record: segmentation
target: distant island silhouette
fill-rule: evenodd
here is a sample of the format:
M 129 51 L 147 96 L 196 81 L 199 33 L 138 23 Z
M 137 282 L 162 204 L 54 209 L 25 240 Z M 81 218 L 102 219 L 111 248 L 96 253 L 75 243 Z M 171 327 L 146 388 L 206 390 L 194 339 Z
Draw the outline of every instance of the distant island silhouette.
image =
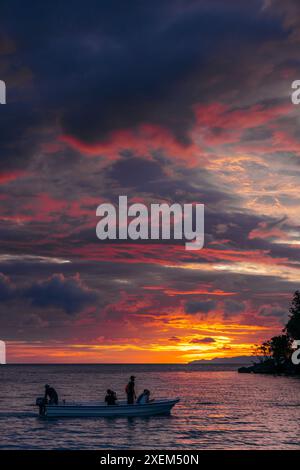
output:
M 216 357 L 212 359 L 205 359 L 195 360 L 188 363 L 190 365 L 195 365 L 200 364 L 198 365 L 213 364 L 250 364 L 254 362 L 254 357 L 252 356 L 236 356 L 234 357 L 222 357 L 220 358 Z

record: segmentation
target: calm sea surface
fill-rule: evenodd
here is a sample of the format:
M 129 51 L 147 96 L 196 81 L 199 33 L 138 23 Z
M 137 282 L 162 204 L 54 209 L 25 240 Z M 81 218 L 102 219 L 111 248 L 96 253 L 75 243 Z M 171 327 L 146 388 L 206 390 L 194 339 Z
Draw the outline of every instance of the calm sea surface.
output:
M 215 366 L 153 365 L 57 365 L 24 366 L 8 365 L 0 367 L 0 448 L 5 449 L 200 449 L 300 449 L 300 379 L 294 378 L 237 374 L 235 366 Z M 44 384 L 49 383 L 57 389 L 61 398 L 68 400 L 95 400 L 102 399 L 108 387 L 116 390 L 119 398 L 124 398 L 124 388 L 131 373 L 137 376 L 137 392 L 149 387 L 155 397 L 180 397 L 181 401 L 173 410 L 170 416 L 143 418 L 97 418 L 44 420 L 37 417 L 35 408 L 30 406 L 37 396 L 43 395 Z

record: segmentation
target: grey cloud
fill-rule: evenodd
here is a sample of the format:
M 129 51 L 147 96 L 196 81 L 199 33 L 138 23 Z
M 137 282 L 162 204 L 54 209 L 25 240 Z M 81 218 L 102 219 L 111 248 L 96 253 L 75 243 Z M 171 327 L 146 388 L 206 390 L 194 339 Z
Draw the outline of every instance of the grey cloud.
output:
M 97 300 L 97 296 L 95 292 L 85 286 L 79 278 L 66 278 L 62 275 L 56 274 L 49 279 L 32 284 L 30 287 L 23 292 L 23 296 L 30 299 L 33 305 L 41 307 L 55 307 L 63 309 L 67 314 L 75 314 L 82 310 L 85 306 L 89 305 Z
M 210 300 L 205 300 L 201 301 L 191 301 L 186 303 L 185 308 L 186 313 L 190 314 L 203 313 L 207 313 L 215 309 L 217 305 L 216 301 Z

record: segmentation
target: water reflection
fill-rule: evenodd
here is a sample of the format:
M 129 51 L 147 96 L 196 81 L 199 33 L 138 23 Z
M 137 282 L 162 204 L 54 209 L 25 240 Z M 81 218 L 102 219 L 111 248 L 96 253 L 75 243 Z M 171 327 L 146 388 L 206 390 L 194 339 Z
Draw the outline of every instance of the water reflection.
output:
M 300 438 L 298 434 L 300 413 L 299 398 L 299 379 L 295 378 L 250 375 L 238 374 L 234 371 L 202 370 L 189 369 L 182 366 L 130 366 L 46 366 L 6 367 L 0 370 L 1 389 L 0 394 L 0 423 L 1 429 L 0 448 L 46 448 L 69 449 L 137 448 L 174 449 L 183 448 L 194 449 L 237 449 L 244 448 L 277 449 L 300 448 Z M 41 392 L 41 388 L 48 382 L 54 385 L 62 397 L 68 397 L 69 401 L 76 389 L 76 400 L 98 400 L 103 398 L 107 387 L 111 384 L 121 398 L 124 394 L 124 385 L 132 372 L 137 376 L 138 391 L 146 387 L 152 390 L 155 396 L 181 397 L 181 401 L 174 409 L 171 416 L 156 417 L 61 419 L 41 419 L 36 417 L 33 408 L 29 406 Z

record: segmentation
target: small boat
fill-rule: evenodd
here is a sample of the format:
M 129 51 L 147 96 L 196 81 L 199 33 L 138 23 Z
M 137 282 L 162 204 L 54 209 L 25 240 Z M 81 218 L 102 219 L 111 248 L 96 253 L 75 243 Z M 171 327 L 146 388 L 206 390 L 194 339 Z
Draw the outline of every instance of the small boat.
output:
M 39 407 L 39 412 L 40 416 L 52 418 L 73 417 L 117 417 L 122 416 L 126 417 L 149 416 L 169 414 L 171 410 L 179 401 L 179 399 L 164 399 L 166 398 L 157 399 L 145 404 L 137 404 L 129 405 L 125 402 L 120 401 L 118 404 L 109 406 L 106 404 L 97 402 L 69 403 L 64 402 L 60 404 L 56 405 L 45 404 L 44 399 L 42 398 L 38 398 L 35 405 Z

